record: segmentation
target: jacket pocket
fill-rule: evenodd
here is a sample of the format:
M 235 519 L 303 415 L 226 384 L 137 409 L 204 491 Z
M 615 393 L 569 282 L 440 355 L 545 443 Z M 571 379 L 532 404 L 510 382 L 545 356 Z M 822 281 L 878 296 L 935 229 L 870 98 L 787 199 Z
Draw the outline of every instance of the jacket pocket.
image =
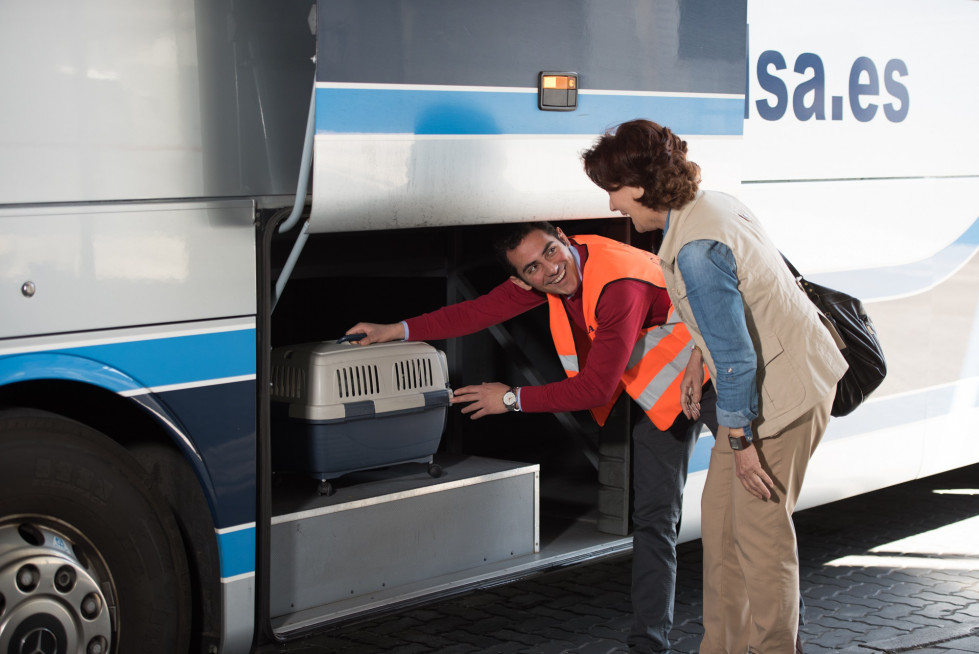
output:
M 805 386 L 801 381 L 799 376 L 800 372 L 777 338 L 773 337 L 764 342 L 763 353 L 764 357 L 763 364 L 757 375 L 760 388 L 759 401 L 760 399 L 759 415 L 767 421 L 801 404 L 805 398 Z

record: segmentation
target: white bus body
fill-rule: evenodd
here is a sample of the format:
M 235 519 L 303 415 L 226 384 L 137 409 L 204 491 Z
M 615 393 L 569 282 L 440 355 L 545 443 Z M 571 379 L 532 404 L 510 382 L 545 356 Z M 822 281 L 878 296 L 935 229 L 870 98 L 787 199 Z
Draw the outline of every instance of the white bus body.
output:
M 270 452 L 277 436 L 269 395 L 271 347 L 334 339 L 357 320 L 394 321 L 481 293 L 500 281 L 486 238 L 503 223 L 550 219 L 572 233 L 598 232 L 646 246 L 583 173 L 579 156 L 605 128 L 641 116 L 666 124 L 684 137 L 708 187 L 732 192 L 754 209 L 784 252 L 808 278 L 861 296 L 880 334 L 890 366 L 886 382 L 853 415 L 833 420 L 809 471 L 800 509 L 979 461 L 979 131 L 973 125 L 979 4 L 968 0 L 805 2 L 686 0 L 453 2 L 449 0 L 97 0 L 81 3 L 10 0 L 0 9 L 0 651 L 44 631 L 68 651 L 246 652 L 366 615 L 630 549 L 628 417 L 600 431 L 582 415 L 494 417 L 472 423 L 451 410 L 437 460 L 447 471 L 441 479 L 400 467 L 337 483 L 337 495 L 319 496 L 315 480 L 273 469 Z M 493 378 L 536 384 L 562 375 L 537 312 L 495 330 L 444 343 L 452 387 Z M 706 433 L 696 447 L 685 498 L 681 540 L 699 538 L 699 499 L 713 439 Z M 540 73 L 575 73 L 574 107 L 548 112 L 538 106 Z

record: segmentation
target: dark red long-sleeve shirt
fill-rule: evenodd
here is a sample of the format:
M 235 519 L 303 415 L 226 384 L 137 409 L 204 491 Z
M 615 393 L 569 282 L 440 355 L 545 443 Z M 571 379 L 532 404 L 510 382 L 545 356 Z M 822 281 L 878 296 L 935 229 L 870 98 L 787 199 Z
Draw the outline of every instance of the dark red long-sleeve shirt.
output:
M 562 298 L 571 320 L 579 361 L 579 375 L 546 385 L 521 387 L 520 408 L 527 412 L 557 412 L 589 409 L 605 405 L 611 398 L 630 357 L 640 329 L 665 323 L 670 306 L 667 290 L 631 278 L 611 282 L 603 291 L 596 308 L 597 329 L 591 346 L 586 335 L 580 287 L 572 296 Z M 507 280 L 485 295 L 406 320 L 409 339 L 414 341 L 443 339 L 466 335 L 505 321 L 546 302 L 545 294 L 531 290 L 524 290 Z M 587 248 L 571 241 L 580 256 L 582 277 L 587 274 Z

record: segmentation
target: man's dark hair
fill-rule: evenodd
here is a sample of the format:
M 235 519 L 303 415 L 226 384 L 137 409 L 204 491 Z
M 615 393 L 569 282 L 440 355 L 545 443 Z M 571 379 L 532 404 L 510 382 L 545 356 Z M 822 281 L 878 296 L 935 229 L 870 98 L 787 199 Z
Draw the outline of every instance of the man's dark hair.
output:
M 529 222 L 527 223 L 520 223 L 510 228 L 497 238 L 494 244 L 494 250 L 498 260 L 508 274 L 522 279 L 520 272 L 515 268 L 508 258 L 508 253 L 517 248 L 528 235 L 535 231 L 541 231 L 556 238 L 560 238 L 557 228 L 548 222 Z

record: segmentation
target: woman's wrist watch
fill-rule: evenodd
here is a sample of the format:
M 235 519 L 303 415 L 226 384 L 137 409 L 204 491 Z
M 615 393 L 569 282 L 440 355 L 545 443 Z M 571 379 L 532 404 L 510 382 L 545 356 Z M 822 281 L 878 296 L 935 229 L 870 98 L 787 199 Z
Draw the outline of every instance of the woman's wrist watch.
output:
M 516 412 L 520 411 L 517 400 L 518 400 L 518 395 L 519 387 L 511 387 L 503 394 L 503 403 L 507 411 Z
M 753 436 L 749 425 L 743 428 L 741 434 L 732 434 L 729 432 L 728 438 L 732 450 L 740 451 L 749 448 L 753 442 Z

